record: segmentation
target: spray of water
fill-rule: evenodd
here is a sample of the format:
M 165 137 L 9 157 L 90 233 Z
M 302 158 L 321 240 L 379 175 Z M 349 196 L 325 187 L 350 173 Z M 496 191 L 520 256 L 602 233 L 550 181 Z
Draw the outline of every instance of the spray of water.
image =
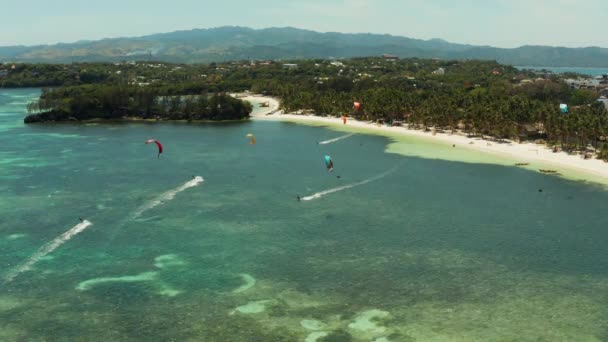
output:
M 132 214 L 130 218 L 131 220 L 139 218 L 143 214 L 149 210 L 154 208 L 164 203 L 173 199 L 179 193 L 190 188 L 195 187 L 205 181 L 201 176 L 196 176 L 191 180 L 180 186 L 174 189 L 168 191 L 162 194 L 153 200 L 145 204 L 140 207 Z
M 350 137 L 356 134 L 354 133 L 350 133 L 352 134 L 349 134 L 332 139 L 320 142 L 319 143 L 319 144 L 324 145 L 333 143 Z
M 353 183 L 338 187 L 322 191 L 302 198 L 303 201 L 309 201 L 317 199 L 329 194 L 353 188 L 359 186 L 364 185 L 369 183 L 383 178 L 392 173 L 396 171 L 397 167 L 394 167 L 380 174 L 370 178 L 364 180 L 359 182 Z
M 91 221 L 83 220 L 83 221 L 70 229 L 50 242 L 44 245 L 25 262 L 14 269 L 5 276 L 5 281 L 6 283 L 10 282 L 21 273 L 28 271 L 42 258 L 50 253 L 68 241 L 73 237 L 92 225 Z

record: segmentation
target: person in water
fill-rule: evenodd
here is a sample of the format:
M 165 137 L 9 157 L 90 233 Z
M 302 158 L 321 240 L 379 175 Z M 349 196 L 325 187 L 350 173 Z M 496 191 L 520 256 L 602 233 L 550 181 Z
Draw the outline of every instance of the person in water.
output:
M 79 219 L 82 224 L 84 221 L 80 216 Z
M 297 200 L 300 201 L 301 201 L 301 198 L 299 194 L 297 196 Z

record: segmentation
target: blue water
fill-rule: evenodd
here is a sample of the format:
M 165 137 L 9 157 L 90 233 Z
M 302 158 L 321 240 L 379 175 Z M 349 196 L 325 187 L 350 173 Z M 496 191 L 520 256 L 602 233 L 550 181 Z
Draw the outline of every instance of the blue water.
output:
M 608 68 L 593 68 L 571 67 L 541 67 L 521 66 L 517 66 L 518 69 L 544 70 L 548 70 L 557 73 L 561 73 L 572 72 L 592 76 L 598 76 L 608 74 Z
M 607 193 L 602 186 L 561 179 L 514 167 L 408 157 L 384 152 L 391 139 L 362 134 L 346 137 L 344 132 L 287 123 L 254 121 L 230 124 L 60 124 L 23 126 L 26 102 L 36 97 L 39 90 L 0 90 L 0 100 L 0 341 L 305 341 L 327 333 L 325 341 L 371 341 L 384 338 L 390 341 L 605 341 L 608 336 L 606 321 L 608 314 L 608 238 Z M 155 146 L 143 144 L 149 137 L 158 139 L 165 144 L 165 154 L 158 160 Z M 420 141 L 404 139 L 404 154 L 426 148 Z M 332 155 L 336 170 L 326 171 L 323 155 Z M 250 146 L 247 133 L 255 134 L 258 143 Z M 202 176 L 205 182 L 192 184 L 192 176 Z M 444 153 L 458 153 L 458 149 L 446 145 Z M 311 200 L 297 202 L 296 194 Z M 81 225 L 80 217 L 93 225 Z

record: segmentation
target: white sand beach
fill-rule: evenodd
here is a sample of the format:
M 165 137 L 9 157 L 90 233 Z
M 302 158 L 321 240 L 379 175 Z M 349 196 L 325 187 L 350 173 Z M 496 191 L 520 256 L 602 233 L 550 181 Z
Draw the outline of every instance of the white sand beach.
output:
M 343 124 L 342 119 L 335 117 L 325 117 L 313 115 L 303 115 L 283 112 L 279 110 L 279 101 L 275 98 L 258 95 L 248 95 L 240 98 L 255 103 L 268 102 L 269 106 L 261 111 L 257 111 L 252 117 L 257 120 L 274 120 L 289 121 L 299 123 L 331 126 L 345 131 L 356 129 L 362 129 L 366 132 L 391 136 L 400 135 L 417 137 L 443 143 L 447 146 L 455 145 L 455 148 L 463 148 L 492 154 L 508 158 L 521 163 L 539 163 L 550 166 L 559 172 L 568 171 L 575 171 L 579 179 L 582 174 L 594 176 L 584 178 L 596 181 L 600 178 L 603 183 L 608 183 L 608 163 L 597 159 L 584 159 L 582 155 L 571 155 L 565 152 L 559 152 L 555 153 L 545 145 L 536 144 L 531 142 L 518 143 L 514 142 L 503 143 L 477 138 L 470 138 L 462 133 L 439 133 L 425 132 L 421 130 L 408 129 L 407 127 L 392 127 L 369 122 L 358 121 L 349 117 L 347 124 Z

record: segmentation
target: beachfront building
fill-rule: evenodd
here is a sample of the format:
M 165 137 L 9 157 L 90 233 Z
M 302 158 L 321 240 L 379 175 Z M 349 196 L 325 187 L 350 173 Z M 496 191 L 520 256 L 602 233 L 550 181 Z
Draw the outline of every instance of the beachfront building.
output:
M 524 124 L 519 126 L 519 132 L 518 137 L 519 135 L 520 140 L 528 140 L 537 139 L 542 137 L 541 131 L 537 125 L 531 124 Z

